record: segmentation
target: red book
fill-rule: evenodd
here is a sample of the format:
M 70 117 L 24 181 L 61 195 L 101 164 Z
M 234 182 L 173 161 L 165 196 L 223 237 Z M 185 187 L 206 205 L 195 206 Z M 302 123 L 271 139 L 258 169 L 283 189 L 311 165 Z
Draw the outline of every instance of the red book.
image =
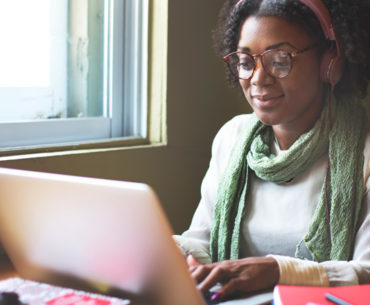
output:
M 350 304 L 357 305 L 370 305 L 370 284 L 365 285 L 342 286 L 338 287 L 325 287 L 303 286 L 299 286 L 277 285 L 274 289 L 273 295 L 274 297 L 274 305 L 306 305 L 311 302 L 322 305 L 331 305 L 335 304 L 329 301 L 324 297 L 328 293 L 337 297 Z

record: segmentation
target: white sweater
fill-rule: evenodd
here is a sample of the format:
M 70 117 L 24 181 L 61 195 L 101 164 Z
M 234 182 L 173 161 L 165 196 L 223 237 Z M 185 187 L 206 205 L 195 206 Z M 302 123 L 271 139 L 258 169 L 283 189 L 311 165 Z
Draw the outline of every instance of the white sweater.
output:
M 294 258 L 296 246 L 302 239 L 307 231 L 314 211 L 318 202 L 326 171 L 326 155 L 319 159 L 306 171 L 302 173 L 289 182 L 282 185 L 264 181 L 253 175 L 247 200 L 247 204 L 241 227 L 241 257 L 271 255 L 277 260 L 280 270 L 280 277 L 279 284 L 310 285 L 349 285 L 363 283 L 370 283 L 370 195 L 368 191 L 370 187 L 370 160 L 370 134 L 367 135 L 364 152 L 365 159 L 364 168 L 364 193 L 363 204 L 360 217 L 360 226 L 356 236 L 353 258 L 351 261 L 328 261 L 320 263 Z M 209 248 L 210 233 L 218 183 L 228 161 L 230 152 L 239 134 L 245 127 L 249 115 L 239 115 L 228 122 L 222 127 L 214 139 L 210 164 L 201 186 L 201 200 L 194 215 L 190 228 L 180 236 L 174 237 L 179 246 L 185 253 L 190 252 L 201 261 L 205 263 L 210 263 Z M 277 154 L 280 152 L 277 143 L 274 148 Z

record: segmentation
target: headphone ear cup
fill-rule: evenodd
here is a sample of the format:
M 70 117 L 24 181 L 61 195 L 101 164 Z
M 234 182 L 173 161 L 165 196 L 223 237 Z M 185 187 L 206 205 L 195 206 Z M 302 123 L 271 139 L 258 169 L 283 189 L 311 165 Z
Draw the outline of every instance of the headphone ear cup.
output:
M 345 63 L 344 56 L 337 56 L 336 46 L 332 45 L 328 50 L 323 53 L 320 66 L 320 77 L 323 82 L 330 83 L 333 89 L 340 80 L 343 74 Z
M 330 75 L 332 70 L 333 60 L 335 57 L 335 51 L 332 45 L 331 47 L 322 54 L 321 62 L 320 67 L 320 75 L 321 81 L 328 83 L 330 83 Z

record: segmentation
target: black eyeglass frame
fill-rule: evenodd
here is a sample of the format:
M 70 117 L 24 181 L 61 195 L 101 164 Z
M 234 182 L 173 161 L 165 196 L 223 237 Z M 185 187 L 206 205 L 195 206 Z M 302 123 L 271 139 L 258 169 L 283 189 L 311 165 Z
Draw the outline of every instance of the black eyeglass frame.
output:
M 267 74 L 274 78 L 282 78 L 287 77 L 290 73 L 292 69 L 294 60 L 295 57 L 303 53 L 312 49 L 316 48 L 318 45 L 316 42 L 315 44 L 307 47 L 301 50 L 294 51 L 290 52 L 285 50 L 279 49 L 270 49 L 266 50 L 261 53 L 257 54 L 250 54 L 246 52 L 242 51 L 235 51 L 231 53 L 230 53 L 223 58 L 224 62 L 227 64 L 230 71 L 235 77 L 239 79 L 248 80 L 252 78 L 254 74 L 255 70 L 257 66 L 256 62 L 256 58 L 261 58 L 261 63 L 263 68 Z M 263 60 L 262 61 L 263 56 L 267 53 L 271 52 L 273 51 L 282 51 L 287 53 L 291 60 L 291 65 L 289 70 L 286 75 L 279 77 L 270 74 L 268 70 L 265 68 Z M 239 54 L 244 54 L 252 57 L 253 59 L 254 66 L 253 70 L 251 74 L 248 78 L 240 78 L 239 73 L 235 73 L 234 69 L 232 67 L 230 62 L 230 58 L 234 55 L 238 55 Z

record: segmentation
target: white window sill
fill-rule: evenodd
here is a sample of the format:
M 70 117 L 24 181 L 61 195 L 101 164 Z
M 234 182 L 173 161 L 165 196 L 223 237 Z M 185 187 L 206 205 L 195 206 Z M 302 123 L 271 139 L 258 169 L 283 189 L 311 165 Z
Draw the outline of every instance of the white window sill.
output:
M 148 149 L 152 148 L 165 147 L 167 143 L 165 141 L 161 142 L 151 142 L 146 139 L 133 137 L 128 137 L 126 138 L 120 138 L 105 140 L 107 139 L 92 142 L 90 141 L 75 143 L 66 143 L 50 146 L 19 147 L 17 148 L 0 150 L 0 162 L 18 160 L 51 157 L 71 155 L 96 153 L 137 149 Z

